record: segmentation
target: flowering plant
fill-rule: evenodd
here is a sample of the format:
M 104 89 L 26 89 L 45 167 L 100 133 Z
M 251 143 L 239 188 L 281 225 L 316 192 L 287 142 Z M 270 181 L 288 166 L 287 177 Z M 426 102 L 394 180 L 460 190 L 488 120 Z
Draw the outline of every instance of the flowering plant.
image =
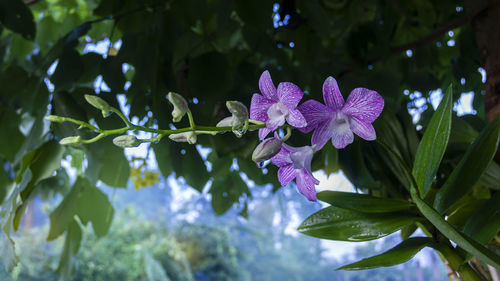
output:
M 345 103 L 334 78 L 328 77 L 323 84 L 323 95 L 326 106 L 314 100 L 309 100 L 299 106 L 304 94 L 298 86 L 290 82 L 281 82 L 275 87 L 269 71 L 265 70 L 259 80 L 259 88 L 262 94 L 252 95 L 250 112 L 243 103 L 236 101 L 229 101 L 225 104 L 232 115 L 221 120 L 215 128 L 195 125 L 193 117 L 186 100 L 179 94 L 171 92 L 166 96 L 173 106 L 172 121 L 179 122 L 185 114 L 189 117 L 190 128 L 170 130 L 158 130 L 158 135 L 152 138 L 140 140 L 130 135 L 122 135 L 114 138 L 113 143 L 120 147 L 134 147 L 146 142 L 156 142 L 167 135 L 171 141 L 196 144 L 198 134 L 215 134 L 230 130 L 240 137 L 247 130 L 258 130 L 259 139 L 263 140 L 255 149 L 252 158 L 257 164 L 269 160 L 279 168 L 277 176 L 283 187 L 296 178 L 298 191 L 311 201 L 316 201 L 315 187 L 320 182 L 312 175 L 311 164 L 314 153 L 322 149 L 330 138 L 337 149 L 343 148 L 354 141 L 353 132 L 366 140 L 375 140 L 376 136 L 372 123 L 383 112 L 384 100 L 377 92 L 362 88 L 355 88 Z M 93 106 L 103 111 L 103 116 L 107 116 L 111 112 L 117 113 L 128 126 L 122 130 L 115 131 L 97 130 L 100 134 L 93 139 L 83 140 L 78 136 L 67 137 L 59 142 L 66 145 L 94 142 L 109 134 L 120 134 L 130 130 L 145 130 L 132 124 L 118 110 L 112 107 L 99 97 L 86 95 L 86 99 Z M 314 131 L 311 142 L 313 146 L 293 147 L 285 144 L 295 128 L 303 132 Z M 58 116 L 51 115 L 45 118 L 53 122 L 69 121 L 94 130 L 91 124 Z M 283 129 L 288 132 L 281 139 L 276 132 Z M 274 137 L 264 139 L 270 132 L 274 132 Z

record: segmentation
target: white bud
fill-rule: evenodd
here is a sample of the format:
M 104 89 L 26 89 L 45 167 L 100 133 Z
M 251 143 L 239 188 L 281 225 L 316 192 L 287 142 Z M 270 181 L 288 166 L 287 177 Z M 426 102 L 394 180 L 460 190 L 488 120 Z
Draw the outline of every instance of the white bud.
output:
M 188 112 L 189 108 L 187 102 L 182 96 L 178 94 L 173 92 L 169 92 L 167 97 L 170 102 L 173 106 L 174 108 L 172 112 L 173 122 L 179 122 L 186 113 Z
M 135 136 L 129 135 L 124 135 L 113 138 L 113 142 L 114 144 L 119 147 L 136 147 L 141 144 L 141 140 L 140 142 Z
M 187 142 L 190 144 L 195 144 L 197 140 L 197 133 L 192 131 L 188 132 L 186 132 L 174 134 L 169 135 L 169 139 L 170 139 L 176 142 Z

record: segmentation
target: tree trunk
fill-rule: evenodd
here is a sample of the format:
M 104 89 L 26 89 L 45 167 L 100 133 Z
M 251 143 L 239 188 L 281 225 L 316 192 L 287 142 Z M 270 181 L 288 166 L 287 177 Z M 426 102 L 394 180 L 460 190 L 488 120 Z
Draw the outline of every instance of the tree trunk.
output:
M 487 77 L 485 87 L 485 110 L 488 121 L 491 121 L 498 116 L 500 116 L 500 0 L 465 0 L 466 13 L 471 17 L 471 24 L 474 30 L 476 36 L 476 40 L 486 73 Z

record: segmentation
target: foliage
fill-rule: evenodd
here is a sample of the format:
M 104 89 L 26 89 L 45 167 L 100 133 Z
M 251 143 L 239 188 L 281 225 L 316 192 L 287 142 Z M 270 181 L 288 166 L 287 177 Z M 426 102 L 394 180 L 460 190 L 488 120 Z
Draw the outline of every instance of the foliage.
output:
M 246 103 L 257 89 L 257 77 L 267 68 L 280 81 L 292 81 L 308 92 L 308 98 L 320 100 L 322 81 L 332 74 L 343 88 L 365 87 L 377 91 L 385 99 L 385 110 L 375 124 L 378 142 L 363 142 L 358 139 L 344 150 L 328 148 L 315 156 L 311 167 L 329 173 L 341 169 L 356 187 L 374 198 L 407 200 L 413 205 L 408 211 L 358 210 L 335 203 L 306 219 L 301 230 L 323 238 L 367 240 L 382 236 L 400 229 L 413 230 L 418 226 L 439 244 L 438 250 L 450 263 L 450 267 L 466 280 L 481 279 L 471 267 L 482 268 L 487 264 L 499 269 L 498 242 L 498 224 L 477 220 L 484 214 L 498 218 L 498 165 L 492 161 L 498 147 L 500 121 L 496 120 L 485 127 L 481 76 L 477 70 L 481 66 L 472 28 L 455 24 L 465 17 L 461 1 L 333 1 L 327 0 L 297 1 L 283 0 L 275 10 L 271 1 L 169 1 L 95 0 L 31 1 L 11 0 L 0 2 L 0 160 L 0 189 L 3 260 L 5 264 L 14 265 L 16 260 L 9 235 L 18 228 L 29 203 L 36 195 L 62 193 L 65 197 L 51 215 L 51 239 L 67 233 L 58 273 L 67 277 L 73 273 L 73 262 L 81 243 L 81 224 L 91 223 L 96 235 L 106 234 L 114 212 L 107 199 L 97 186 L 101 183 L 118 188 L 127 186 L 130 176 L 130 165 L 122 149 L 115 147 L 107 134 L 97 134 L 67 123 L 50 123 L 42 118 L 50 114 L 83 121 L 90 127 L 122 133 L 129 130 L 117 129 L 124 120 L 139 120 L 134 130 L 157 128 L 168 130 L 172 127 L 166 93 L 173 90 L 187 97 L 192 115 L 175 126 L 188 128 L 195 121 L 213 124 L 229 115 L 224 108 L 225 100 L 240 100 Z M 275 166 L 260 171 L 250 161 L 252 150 L 257 144 L 257 137 L 239 138 L 227 134 L 215 137 L 206 135 L 196 137 L 199 146 L 211 149 L 211 157 L 205 159 L 194 146 L 163 140 L 151 146 L 163 176 L 175 175 L 200 192 L 209 184 L 214 210 L 221 215 L 235 205 L 245 214 L 252 195 L 244 176 L 258 184 L 270 184 L 279 189 Z M 473 91 L 477 115 L 457 117 L 451 110 L 460 92 Z M 86 103 L 85 95 L 100 97 L 116 111 L 106 118 L 101 113 L 110 113 L 106 106 L 100 111 Z M 65 169 L 60 164 L 68 155 L 78 171 L 78 182 L 71 187 Z M 447 89 L 439 108 L 434 113 L 426 98 L 437 88 Z M 81 144 L 71 149 L 64 148 L 56 141 L 73 142 L 90 138 L 102 139 L 96 143 Z M 294 146 L 309 145 L 310 135 L 293 134 L 288 141 Z M 353 218 L 365 228 L 342 232 L 336 231 Z M 407 109 L 425 110 L 415 125 L 411 121 Z M 95 51 L 95 44 L 104 44 L 106 50 L 100 53 Z M 229 169 L 236 158 L 237 170 Z M 98 206 L 93 210 L 94 197 L 98 198 Z M 150 275 L 159 267 L 151 265 Z M 480 259 L 482 263 L 470 259 L 471 255 Z

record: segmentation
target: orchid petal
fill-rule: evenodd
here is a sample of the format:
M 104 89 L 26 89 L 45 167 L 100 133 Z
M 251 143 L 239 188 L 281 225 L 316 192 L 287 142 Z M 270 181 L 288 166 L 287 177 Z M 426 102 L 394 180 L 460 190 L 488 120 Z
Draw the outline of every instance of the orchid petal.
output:
M 365 88 L 357 88 L 352 91 L 347 100 L 343 108 L 342 107 L 342 112 L 348 116 L 355 117 L 360 121 L 364 123 L 372 123 L 379 116 L 382 111 L 384 107 L 384 99 L 375 91 L 370 90 Z
M 316 128 L 322 123 L 326 122 L 330 119 L 332 114 L 328 107 L 314 100 L 309 100 L 304 103 L 297 108 L 302 114 L 306 120 L 307 124 L 305 127 L 299 128 L 300 131 L 307 133 Z
M 294 169 L 292 164 L 288 164 L 290 165 L 283 166 L 279 168 L 278 173 L 278 177 L 279 181 L 282 186 L 285 186 L 296 177 L 297 173 L 298 172 Z
M 279 167 L 281 167 L 292 164 L 292 162 L 290 158 L 290 152 L 285 146 L 285 144 L 283 144 L 281 149 L 279 153 L 274 156 L 271 160 L 273 164 Z
M 258 130 L 259 139 L 262 140 L 266 138 L 266 136 L 273 130 L 271 130 L 267 128 L 262 128 Z
M 259 87 L 262 94 L 268 99 L 270 99 L 276 101 L 278 100 L 277 93 L 277 91 L 274 85 L 270 75 L 269 71 L 265 70 L 260 77 L 259 82 Z
M 314 177 L 305 171 L 305 169 L 301 169 L 297 174 L 296 178 L 298 191 L 302 194 L 310 201 L 316 201 L 316 195 L 315 184 L 319 183 Z
M 294 109 L 289 111 L 289 115 L 286 117 L 286 121 L 292 126 L 297 128 L 301 128 L 306 126 L 307 124 L 306 120 L 300 111 L 296 109 Z
M 323 147 L 334 134 L 334 127 L 329 125 L 333 123 L 330 116 L 330 120 L 326 120 L 317 127 L 313 134 L 311 141 L 311 143 L 317 145 L 317 150 L 319 150 L 323 148 Z
M 277 94 L 278 97 L 280 101 L 284 104 L 290 109 L 295 109 L 298 104 L 304 95 L 301 89 L 296 85 L 292 83 L 288 82 L 283 82 L 278 85 Z
M 334 78 L 330 76 L 325 81 L 323 85 L 323 97 L 326 105 L 331 108 L 334 109 L 341 109 L 344 104 L 344 100 L 339 89 L 337 82 Z
M 350 127 L 353 132 L 362 138 L 369 141 L 372 141 L 376 139 L 376 133 L 374 128 L 371 123 L 367 123 L 359 121 L 356 117 L 352 117 L 350 120 Z
M 352 143 L 354 139 L 354 136 L 349 124 L 345 123 L 344 124 L 335 126 L 332 131 L 332 143 L 334 147 L 338 149 L 345 148 L 347 145 Z
M 250 117 L 251 119 L 260 121 L 265 122 L 269 119 L 268 118 L 267 112 L 269 108 L 273 103 L 274 102 L 270 100 L 261 95 L 255 93 L 252 97 L 251 101 L 250 112 Z

